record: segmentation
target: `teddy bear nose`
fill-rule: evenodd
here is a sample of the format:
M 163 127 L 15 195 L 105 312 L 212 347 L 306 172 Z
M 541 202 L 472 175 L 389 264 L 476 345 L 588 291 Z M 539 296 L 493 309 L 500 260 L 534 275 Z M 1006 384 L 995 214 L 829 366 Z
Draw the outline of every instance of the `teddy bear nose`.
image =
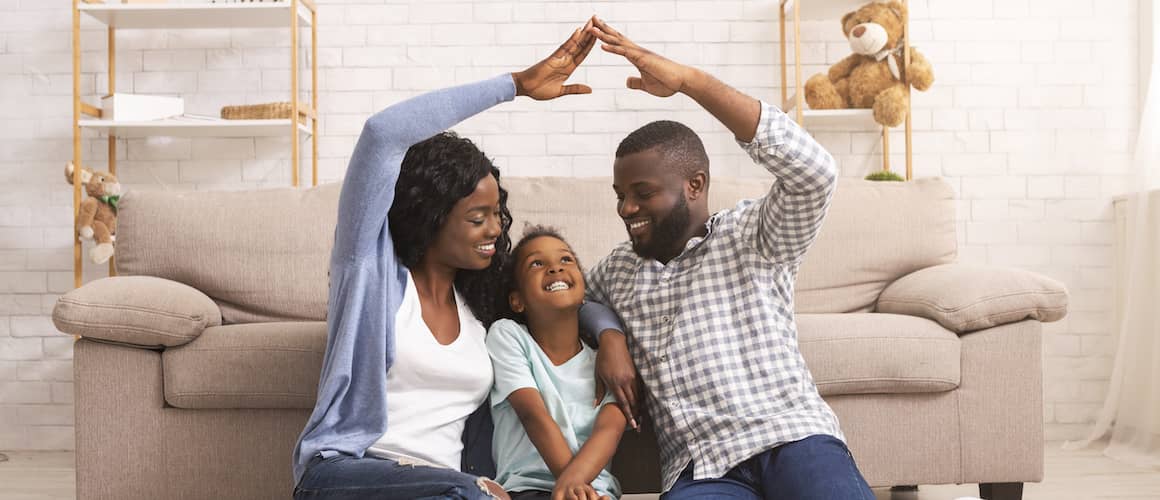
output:
M 860 37 L 865 33 L 866 29 L 866 27 L 862 25 L 859 25 L 853 29 L 852 34 L 855 37 Z

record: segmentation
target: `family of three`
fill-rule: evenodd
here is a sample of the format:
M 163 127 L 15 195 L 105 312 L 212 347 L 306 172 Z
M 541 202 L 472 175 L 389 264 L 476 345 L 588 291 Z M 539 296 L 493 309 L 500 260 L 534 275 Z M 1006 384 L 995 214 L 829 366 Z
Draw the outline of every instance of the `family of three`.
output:
M 641 406 L 646 407 L 659 439 L 663 499 L 713 498 L 873 499 L 847 448 L 835 414 L 820 397 L 797 346 L 792 297 L 797 266 L 819 230 L 838 178 L 832 157 L 782 112 L 726 85 L 706 73 L 645 50 L 595 16 L 546 59 L 522 71 L 422 95 L 391 106 L 368 119 L 353 152 L 342 189 L 330 272 L 328 338 L 316 405 L 294 451 L 295 499 L 527 498 L 580 499 L 617 498 L 621 491 L 608 466 L 625 429 L 636 427 Z M 550 228 L 533 225 L 513 247 L 509 232 L 512 222 L 498 168 L 471 141 L 444 131 L 465 119 L 521 95 L 542 100 L 592 92 L 587 86 L 564 84 L 597 43 L 638 68 L 626 85 L 662 98 L 683 92 L 731 130 L 741 147 L 776 178 L 768 194 L 713 214 L 708 213 L 709 160 L 698 136 L 687 127 L 669 120 L 649 123 L 624 138 L 615 152 L 613 188 L 629 239 L 585 272 L 564 237 Z

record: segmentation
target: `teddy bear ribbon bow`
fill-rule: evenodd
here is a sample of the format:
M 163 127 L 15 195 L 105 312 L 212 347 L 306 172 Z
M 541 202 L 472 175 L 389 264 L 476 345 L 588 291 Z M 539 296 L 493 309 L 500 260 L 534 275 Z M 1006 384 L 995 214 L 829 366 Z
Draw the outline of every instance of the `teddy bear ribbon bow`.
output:
M 118 204 L 120 195 L 106 195 L 96 198 L 100 201 L 107 204 L 112 207 L 115 215 L 118 210 Z
M 895 58 L 889 56 L 901 54 L 903 47 L 901 44 L 892 49 L 884 49 L 875 54 L 875 60 L 878 61 L 887 60 L 889 70 L 895 79 L 901 81 L 901 76 L 898 64 Z

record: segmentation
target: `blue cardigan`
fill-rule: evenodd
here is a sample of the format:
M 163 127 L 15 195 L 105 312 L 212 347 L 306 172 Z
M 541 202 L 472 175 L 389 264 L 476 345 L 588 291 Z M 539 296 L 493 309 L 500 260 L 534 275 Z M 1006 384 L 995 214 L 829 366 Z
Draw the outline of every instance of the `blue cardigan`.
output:
M 367 120 L 351 157 L 340 196 L 335 241 L 330 264 L 327 346 L 314 409 L 292 454 L 295 485 L 300 481 L 307 463 L 318 454 L 327 457 L 340 453 L 358 457 L 387 430 L 386 375 L 394 359 L 394 320 L 404 293 L 407 269 L 398 261 L 388 226 L 388 211 L 392 204 L 402 159 L 409 147 L 499 103 L 513 100 L 516 91 L 511 76 L 507 74 L 487 80 L 424 94 L 386 108 Z M 490 421 L 481 420 L 487 412 L 476 412 L 469 421 L 465 435 L 464 470 L 481 475 L 494 475 L 494 465 L 490 465 L 490 435 L 473 437 L 473 430 L 484 430 Z

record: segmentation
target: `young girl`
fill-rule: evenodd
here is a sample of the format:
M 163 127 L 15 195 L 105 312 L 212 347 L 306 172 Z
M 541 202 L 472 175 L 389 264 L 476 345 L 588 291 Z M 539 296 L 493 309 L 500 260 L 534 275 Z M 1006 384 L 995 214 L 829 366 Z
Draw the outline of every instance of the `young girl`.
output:
M 495 381 L 491 394 L 491 410 L 495 427 L 493 445 L 498 481 L 515 499 L 590 500 L 619 497 L 620 487 L 607 468 L 627 423 L 614 398 L 607 395 L 598 407 L 593 407 L 595 351 L 580 341 L 578 312 L 584 297 L 584 278 L 578 262 L 569 245 L 553 230 L 538 225 L 527 230 L 513 251 L 508 298 L 513 317 L 522 322 L 502 318 L 491 326 L 486 343 L 494 367 Z

